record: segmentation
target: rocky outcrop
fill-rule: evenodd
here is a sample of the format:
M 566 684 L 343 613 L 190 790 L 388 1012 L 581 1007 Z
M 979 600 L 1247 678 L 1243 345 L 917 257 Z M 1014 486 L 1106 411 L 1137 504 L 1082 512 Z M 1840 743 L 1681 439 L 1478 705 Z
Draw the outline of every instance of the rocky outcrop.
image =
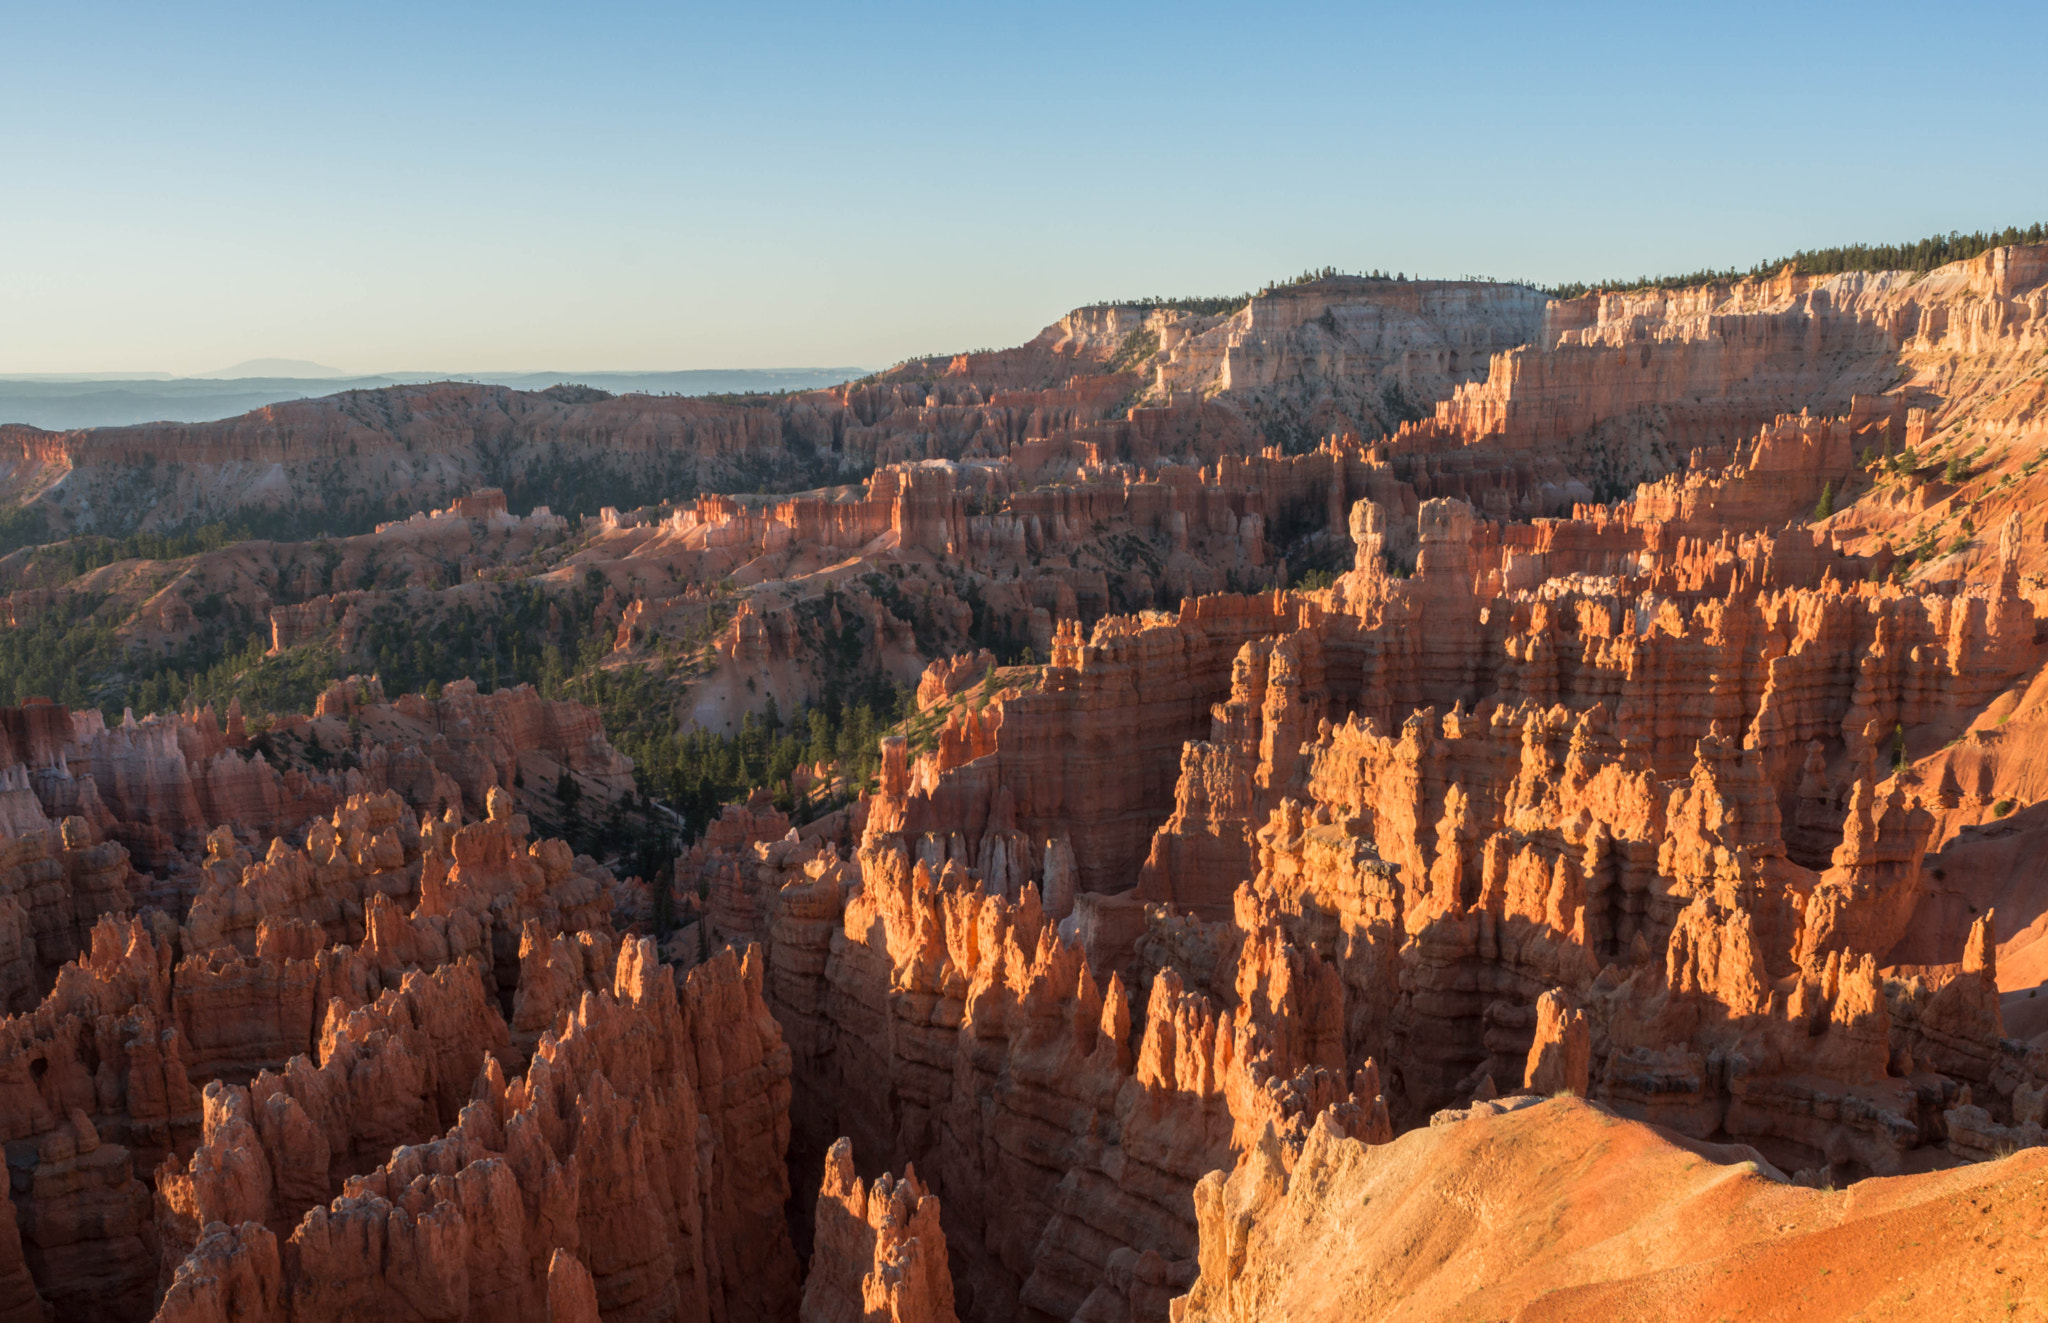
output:
M 956 832 L 974 864 L 988 832 L 1019 831 L 1035 845 L 1026 869 L 1041 868 L 1042 842 L 1065 836 L 1076 860 L 1081 892 L 1122 890 L 1146 856 L 1150 818 L 1163 818 L 1172 808 L 1182 743 L 1209 728 L 1212 706 L 1229 696 L 1232 665 L 1244 643 L 1321 617 L 1313 601 L 1278 594 L 1251 598 L 1225 596 L 1190 599 L 1176 618 L 1111 618 L 1084 640 L 1078 628 L 1062 628 L 1040 685 L 990 704 L 979 725 L 985 745 L 969 739 L 911 761 L 886 743 L 882 782 L 869 820 L 882 829 L 947 842 Z
M 171 1159 L 155 1176 L 158 1237 L 167 1279 L 212 1222 L 256 1221 L 288 1230 L 307 1207 L 330 1198 L 349 1174 L 364 1170 L 397 1145 L 422 1142 L 454 1123 L 485 1060 L 512 1062 L 505 1025 L 486 998 L 477 967 L 472 963 L 442 966 L 431 974 L 411 972 L 399 987 L 360 1007 L 337 998 L 330 1003 L 318 1050 L 256 1075 L 246 1088 L 216 1078 L 205 1087 L 202 1141 L 187 1163 Z
M 1334 1104 L 1359 1133 L 1382 1139 L 1392 1134 L 1375 1067 L 1351 1080 L 1322 1066 L 1332 1055 L 1308 1045 L 1340 1037 L 1329 1024 L 1308 1028 L 1295 1000 L 1300 957 L 1262 949 L 1246 961 L 1247 1012 L 1235 1018 L 1168 971 L 1153 977 L 1148 995 L 1135 999 L 1114 970 L 1099 983 L 1080 944 L 1051 920 L 1028 876 L 1012 900 L 954 859 L 932 858 L 873 820 L 853 860 L 830 839 L 733 840 L 746 912 L 767 945 L 768 999 L 794 1050 L 796 1152 L 815 1153 L 832 1170 L 862 1144 L 946 1191 L 942 1216 L 961 1314 L 1157 1318 L 1192 1270 L 1192 1210 L 1178 1193 L 1268 1122 L 1298 1138 L 1316 1109 Z M 872 1257 L 854 1256 L 822 1290 L 845 1309 Z M 835 1150 L 831 1129 L 846 1131 L 854 1148 Z M 827 1175 L 827 1198 L 851 1188 Z
M 2042 250 L 2002 249 L 1922 276 L 1885 272 L 1813 277 L 1786 272 L 1771 278 L 1690 288 L 1597 294 L 1551 305 L 1540 340 L 1497 358 L 1485 383 L 1462 387 L 1414 432 L 1418 436 L 1449 431 L 1474 440 L 1494 435 L 1517 447 L 1571 443 L 1599 427 L 1625 423 L 1667 445 L 1724 444 L 1793 406 L 1845 406 L 1844 386 L 1885 387 L 1894 364 L 1917 364 L 1958 349 L 1979 354 L 2021 351 L 2042 333 Z M 1816 337 L 1830 344 L 1832 356 L 1813 352 Z
M 1524 1088 L 1543 1096 L 1567 1092 L 1583 1097 L 1587 1093 L 1590 1080 L 1591 1031 L 1583 1011 L 1567 1008 L 1562 994 L 1555 990 L 1543 994 L 1536 1003 L 1536 1027 L 1525 1070 Z
M 662 820 L 702 836 L 650 885 L 623 881 L 530 830 L 561 807 L 528 784 L 623 801 L 634 773 L 584 707 L 464 682 L 393 701 L 366 675 L 332 683 L 305 714 L 103 717 L 34 701 L 0 714 L 1 1111 L 17 1181 L 15 1253 L 0 1234 L 0 1298 L 90 1315 L 281 1319 L 381 1316 L 1154 1319 L 1293 1312 L 1495 1313 L 1651 1298 L 1800 1241 L 1741 1208 L 1795 1208 L 1814 1187 L 1904 1176 L 2040 1142 L 2048 1053 L 2019 1000 L 2044 918 L 2021 878 L 2037 821 L 2039 526 L 2030 463 L 2048 263 L 2011 251 L 1937 273 L 1797 277 L 1556 301 L 1481 282 L 1310 280 L 1229 306 L 1083 309 L 1022 349 L 917 362 L 835 391 L 736 405 L 425 389 L 304 405 L 225 427 L 15 440 L 87 494 L 150 442 L 180 465 L 163 509 L 191 507 L 186 473 L 260 461 L 289 506 L 321 446 L 354 442 L 364 477 L 467 484 L 481 446 L 512 473 L 572 428 L 591 464 L 676 492 L 712 473 L 804 492 L 608 507 L 572 541 L 515 486 L 325 545 L 245 544 L 160 569 L 108 565 L 57 587 L 0 562 L 16 625 L 100 593 L 138 652 L 199 640 L 213 618 L 270 622 L 279 651 L 331 644 L 367 672 L 402 618 L 500 658 L 499 625 L 628 671 L 691 676 L 684 725 L 743 730 L 745 713 L 848 700 L 850 677 L 886 675 L 918 687 L 871 786 L 828 756 L 716 813 Z M 1318 1271 L 1338 1187 L 1385 1210 L 1341 1267 Z M 1586 1245 L 1651 1244 L 1618 1283 Z M 1700 1238 L 1659 1231 L 1659 1206 L 1706 1219 Z M 1498 1167 L 1500 1208 L 1460 1201 Z
M 11 1197 L 0 1200 L 0 1319 L 10 1323 L 46 1323 L 47 1307 L 23 1258 L 14 1203 Z
M 1780 556 L 1804 556 L 1811 543 L 1760 541 L 1740 574 L 1653 567 L 1632 604 L 1609 584 L 1569 580 L 1541 596 L 1497 595 L 1485 525 L 1457 502 L 1421 509 L 1419 573 L 1405 581 L 1357 569 L 1330 595 L 1189 604 L 1177 620 L 1107 621 L 1088 645 L 1064 630 L 1042 684 L 948 716 L 936 748 L 915 760 L 892 744 L 866 817 L 856 900 L 817 840 L 775 840 L 781 821 L 732 828 L 757 863 L 710 868 L 723 881 L 713 920 L 768 935 L 774 1003 L 818 1063 L 797 1070 L 825 1096 L 872 1087 L 838 1073 L 864 1036 L 876 1061 L 901 1053 L 878 1028 L 848 1028 L 878 994 L 838 992 L 855 978 L 896 989 L 921 985 L 909 974 L 855 974 L 864 958 L 825 939 L 818 917 L 840 903 L 851 916 L 889 895 L 1018 897 L 1062 833 L 1102 861 L 1129 847 L 1103 828 L 1105 801 L 1162 821 L 1128 897 L 1081 896 L 1059 936 L 1084 948 L 1092 979 L 1155 989 L 1167 975 L 1231 1020 L 1230 1152 L 1241 1154 L 1269 1118 L 1287 1143 L 1330 1101 L 1358 1108 L 1341 1123 L 1369 1134 L 1409 1125 L 1488 1086 L 1578 1093 L 1693 1135 L 1725 1133 L 1756 1145 L 1790 1170 L 1900 1171 L 1910 1150 L 1946 1143 L 1940 1112 L 1971 1082 L 2002 1120 L 2043 1063 L 2018 1060 L 1992 1082 L 1999 1030 L 1961 1000 L 1977 980 L 1891 986 L 1875 969 L 1917 903 L 1931 818 L 1897 779 L 1882 786 L 1848 734 L 1868 726 L 1875 669 L 1847 665 L 1843 648 L 1877 659 L 1899 629 L 1927 629 L 1918 655 L 1970 680 L 1939 702 L 1964 710 L 2032 664 L 2031 610 L 2006 583 L 1963 600 L 1869 586 L 1764 589 Z M 1031 755 L 1068 710 L 1122 737 L 1124 779 L 1080 803 L 1041 797 Z M 897 1089 L 918 1106 L 853 1140 L 952 1185 L 918 1134 L 948 1107 L 938 1092 Z M 1176 697 L 1184 743 L 1169 763 L 1159 696 L 1214 692 L 1200 743 L 1190 701 Z M 1178 770 L 1171 803 L 1137 809 L 1144 769 Z M 1913 1051 L 1930 1016 L 1971 1046 Z M 1086 782 L 1089 764 L 1068 738 L 1068 787 Z M 1923 625 L 1980 611 L 1996 630 Z M 876 1093 L 862 1117 L 902 1107 Z M 963 1294 L 1001 1276 L 960 1275 Z M 1376 712 L 1408 714 L 1387 734 Z M 1370 1059 L 1373 1087 L 1353 1083 Z
M 1690 1136 L 1733 1135 L 1787 1170 L 1836 1181 L 1904 1170 L 1925 1148 L 1972 1156 L 2024 1138 L 2044 1060 L 2001 1047 L 1981 933 L 1965 966 L 1900 982 L 1875 965 L 1915 903 L 1931 816 L 1851 751 L 1859 682 L 1837 651 L 1859 638 L 1866 658 L 1900 622 L 1956 613 L 1953 599 L 1886 588 L 1760 588 L 1813 544 L 1769 540 L 1648 569 L 1635 599 L 1577 580 L 1539 596 L 1488 596 L 1501 565 L 1469 510 L 1448 503 L 1421 512 L 1421 571 L 1405 582 L 1364 565 L 1327 595 L 1232 601 L 1098 627 L 1093 645 L 1064 629 L 1039 689 L 1005 688 L 981 708 L 948 707 L 922 757 L 893 742 L 858 830 L 795 831 L 763 803 L 729 812 L 691 860 L 714 894 L 708 921 L 767 944 L 769 1001 L 796 1051 L 798 1150 L 824 1155 L 837 1132 L 890 1169 L 910 1164 L 939 1191 L 961 1313 L 1155 1318 L 1190 1268 L 1187 1206 L 1161 1195 L 1254 1156 L 1268 1134 L 1280 1172 L 1299 1160 L 1320 1116 L 1332 1134 L 1382 1144 L 1447 1105 L 1509 1089 L 1578 1096 Z M 1103 844 L 1095 800 L 1046 806 L 1029 784 L 1032 744 L 1061 729 L 1055 695 L 1125 736 L 1123 769 L 1179 773 L 1130 893 L 1080 892 L 1067 920 L 1051 921 L 1041 898 L 1061 834 Z M 1973 599 L 2014 623 L 1988 635 L 1923 634 L 1921 660 L 1956 646 L 1951 672 L 2010 677 L 2030 664 L 2029 611 L 2007 587 Z M 1209 688 L 1206 729 L 1184 698 L 1181 750 L 1169 763 L 1152 696 Z M 1144 1014 L 1116 1019 L 1123 988 L 1143 989 Z M 1070 1009 L 1050 1017 L 1039 999 L 1071 982 Z
M 95 924 L 102 914 L 126 914 L 132 907 L 131 889 L 141 885 L 121 844 L 103 839 L 88 820 L 74 816 L 53 825 L 30 805 L 14 825 L 20 830 L 0 840 L 0 1007 L 24 1011 L 36 1003 L 60 967 L 86 951 Z
M 551 1032 L 597 987 L 613 988 L 618 940 L 609 925 L 610 879 L 555 841 L 534 842 L 502 790 L 492 790 L 489 819 L 464 825 L 457 809 L 421 824 L 395 794 L 357 795 L 315 824 L 302 850 L 274 837 L 260 862 L 225 828 L 211 834 L 203 882 L 182 927 L 156 909 L 136 918 L 99 917 L 84 954 L 57 969 L 52 989 L 34 1009 L 0 1023 L 0 1108 L 19 1204 L 13 1261 L 60 1318 L 146 1318 L 159 1290 L 183 1280 L 196 1317 L 227 1302 L 286 1300 L 263 1264 L 277 1263 L 302 1212 L 325 1203 L 399 1146 L 426 1142 L 459 1121 L 479 1078 L 522 1066 L 499 1005 Z M 74 897 L 125 908 L 126 853 L 75 819 L 10 840 L 22 876 Z M 765 1140 L 733 1138 L 743 1148 L 786 1133 L 786 1107 L 769 1079 L 748 1085 L 768 1112 Z M 721 991 L 708 973 L 703 986 L 719 1017 L 747 1019 L 746 996 Z M 27 923 L 26 940 L 57 950 L 70 928 Z M 15 902 L 13 914 L 31 920 L 48 908 L 31 889 L 32 911 Z M 780 1158 L 749 1150 L 748 1163 L 779 1171 Z M 534 1050 L 545 1031 L 521 1037 Z
M 14 799 L 11 835 L 33 834 L 38 811 L 52 820 L 80 816 L 79 831 L 113 839 L 153 870 L 176 873 L 190 856 L 205 855 L 220 824 L 235 824 L 228 837 L 248 847 L 294 832 L 358 794 L 392 791 L 420 810 L 438 814 L 450 806 L 481 816 L 491 789 L 511 790 L 523 767 L 551 784 L 564 770 L 609 801 L 630 788 L 632 763 L 611 748 L 593 711 L 579 703 L 544 700 L 528 685 L 481 695 L 472 681 L 450 684 L 436 700 L 409 694 L 389 704 L 374 679 L 338 683 L 318 699 L 314 716 L 281 726 L 281 732 L 328 739 L 335 748 L 347 745 L 351 720 L 362 748 L 355 770 L 322 773 L 275 766 L 246 736 L 239 709 L 230 712 L 225 730 L 211 707 L 177 716 L 155 715 L 109 727 L 97 710 L 75 713 L 51 704 L 14 709 L 18 721 L 35 716 L 37 761 L 0 774 L 0 797 L 18 786 L 34 793 Z M 113 893 L 91 898 L 107 913 L 127 908 L 127 899 Z
M 1172 1256 L 1173 1246 L 1192 1247 L 1190 1211 L 1159 1202 L 1164 1192 L 1227 1156 L 1230 1126 L 1221 1077 L 1235 1057 L 1230 1025 L 1162 979 L 1143 1014 L 1145 1056 L 1137 1056 L 1132 1013 L 1119 980 L 1098 989 L 1080 954 L 1048 928 L 1033 887 L 1016 903 L 983 895 L 953 866 L 940 878 L 884 837 L 863 850 L 863 892 L 849 900 L 825 975 L 827 1013 L 840 1034 L 820 1096 L 803 1100 L 894 1165 L 913 1162 L 947 1192 L 948 1243 L 957 1253 L 955 1288 L 964 1310 L 1003 1314 L 1022 1307 L 1064 1316 L 1106 1285 L 1107 1258 L 1120 1246 Z
M 252 860 L 225 831 L 210 836 L 208 863 L 181 934 L 187 950 L 256 952 L 264 923 L 303 925 L 304 941 L 359 944 L 364 959 L 393 982 L 407 966 L 429 967 L 470 954 L 482 957 L 487 987 L 495 994 L 509 994 L 518 986 L 523 924 L 537 919 L 548 934 L 606 927 L 615 892 L 611 876 L 586 858 L 580 860 L 559 840 L 531 840 L 531 827 L 507 793 L 494 787 L 488 797 L 488 818 L 464 824 L 457 808 L 421 823 L 395 792 L 356 796 L 309 829 L 304 850 L 292 850 L 275 838 L 262 861 Z
M 953 1295 L 938 1202 L 908 1169 L 900 1182 L 883 1173 L 867 1188 L 855 1171 L 850 1144 L 842 1138 L 829 1149 L 814 1224 L 815 1243 L 799 1317 L 806 1323 L 954 1323 Z
M 198 1101 L 184 1070 L 179 1033 L 169 1025 L 170 948 L 138 920 L 122 924 L 109 916 L 94 928 L 90 953 L 60 970 L 54 990 L 34 1011 L 0 1022 L 0 1137 L 5 1139 L 14 1187 L 21 1258 L 42 1297 L 60 1318 L 137 1317 L 146 1313 L 154 1283 L 156 1248 L 149 1189 L 137 1176 L 193 1130 Z
M 788 1317 L 795 1312 L 798 1280 L 784 1217 L 788 1054 L 761 1002 L 760 962 L 726 954 L 693 972 L 680 990 L 645 938 L 623 950 L 614 989 L 588 994 L 545 1035 L 525 1076 L 514 1078 L 487 1062 L 455 1126 L 436 1138 L 398 1147 L 384 1164 L 345 1181 L 339 1197 L 310 1209 L 284 1237 L 254 1220 L 209 1222 L 191 1256 L 178 1264 L 157 1319 L 197 1319 L 228 1291 L 250 1305 L 250 1319 L 310 1320 L 351 1312 L 373 1316 L 560 1318 L 595 1309 L 604 1318 Z

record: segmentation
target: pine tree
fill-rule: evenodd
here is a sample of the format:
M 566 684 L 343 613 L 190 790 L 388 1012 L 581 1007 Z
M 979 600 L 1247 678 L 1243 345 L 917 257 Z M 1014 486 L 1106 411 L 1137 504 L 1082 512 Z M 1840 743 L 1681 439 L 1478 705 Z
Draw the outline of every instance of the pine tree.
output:
M 1829 518 L 1834 511 L 1834 497 L 1831 480 L 1825 483 L 1814 511 L 1814 521 L 1820 521 Z

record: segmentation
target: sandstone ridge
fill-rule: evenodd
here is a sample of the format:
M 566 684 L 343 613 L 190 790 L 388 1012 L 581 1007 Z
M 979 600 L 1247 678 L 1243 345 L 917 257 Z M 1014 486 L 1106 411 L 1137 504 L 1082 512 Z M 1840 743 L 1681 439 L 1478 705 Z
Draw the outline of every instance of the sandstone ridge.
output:
M 6 628 L 60 643 L 90 631 L 98 670 L 0 711 L 0 1111 L 12 1185 L 0 1211 L 0 1320 L 1052 1320 L 1919 1316 L 1932 1307 L 2036 1315 L 2048 1090 L 2048 906 L 2032 866 L 2048 836 L 2046 540 L 2048 249 L 2008 248 L 1931 272 L 1778 277 L 1562 300 L 1489 283 L 1315 279 L 1227 307 L 1093 306 L 1015 349 L 917 361 L 833 390 L 751 400 L 585 399 L 446 384 L 299 402 L 215 425 L 0 435 L 0 494 L 81 535 L 269 511 L 348 534 L 302 541 L 51 543 L 0 557 Z M 814 737 L 722 806 L 675 739 L 756 739 L 772 713 Z M 202 704 L 199 675 L 317 675 L 297 713 L 269 687 Z M 903 693 L 877 745 L 830 736 L 867 684 Z

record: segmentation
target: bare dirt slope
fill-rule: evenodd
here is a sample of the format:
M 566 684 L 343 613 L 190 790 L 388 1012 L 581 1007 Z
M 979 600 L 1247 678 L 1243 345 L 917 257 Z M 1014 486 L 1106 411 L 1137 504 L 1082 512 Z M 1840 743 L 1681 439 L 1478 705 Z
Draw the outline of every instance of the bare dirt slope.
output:
M 1202 1227 L 1202 1278 L 1178 1314 L 1184 1323 L 1202 1320 L 1514 1320 L 1518 1323 L 1633 1320 L 2041 1319 L 2048 1316 L 2048 1151 L 2038 1149 L 1953 1171 L 1864 1181 L 1839 1192 L 1786 1184 L 1735 1146 L 1680 1146 L 1652 1127 L 1622 1120 L 1596 1105 L 1563 1095 L 1519 1110 L 1411 1132 L 1389 1145 L 1367 1146 L 1319 1127 L 1288 1177 L 1279 1170 L 1277 1146 L 1224 1179 L 1214 1175 L 1196 1192 Z

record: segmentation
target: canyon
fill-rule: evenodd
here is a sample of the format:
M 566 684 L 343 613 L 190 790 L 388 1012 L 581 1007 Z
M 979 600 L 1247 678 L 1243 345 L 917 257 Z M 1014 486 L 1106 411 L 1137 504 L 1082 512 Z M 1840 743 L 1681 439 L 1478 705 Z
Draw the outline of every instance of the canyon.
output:
M 1143 1320 L 2048 1316 L 2048 891 L 2034 862 L 2048 843 L 2048 248 L 2013 246 L 1926 272 L 1799 273 L 1553 299 L 1520 285 L 1324 276 L 1242 301 L 1079 308 L 1019 348 L 913 361 L 831 390 L 709 401 L 439 384 L 301 400 L 219 423 L 0 434 L 0 497 L 39 533 L 0 559 L 4 632 L 55 640 L 90 623 L 102 671 L 0 708 L 0 1093 L 11 1198 L 0 1200 L 0 1322 L 64 1320 Z M 884 681 L 903 704 L 860 757 L 825 747 L 707 812 L 621 747 L 647 716 L 605 695 L 660 693 L 656 722 L 734 741 Z M 147 537 L 238 518 L 269 532 L 158 555 Z M 247 680 L 230 704 L 201 701 L 206 666 Z M 251 680 L 312 662 L 287 703 Z M 160 711 L 119 711 L 149 670 Z

